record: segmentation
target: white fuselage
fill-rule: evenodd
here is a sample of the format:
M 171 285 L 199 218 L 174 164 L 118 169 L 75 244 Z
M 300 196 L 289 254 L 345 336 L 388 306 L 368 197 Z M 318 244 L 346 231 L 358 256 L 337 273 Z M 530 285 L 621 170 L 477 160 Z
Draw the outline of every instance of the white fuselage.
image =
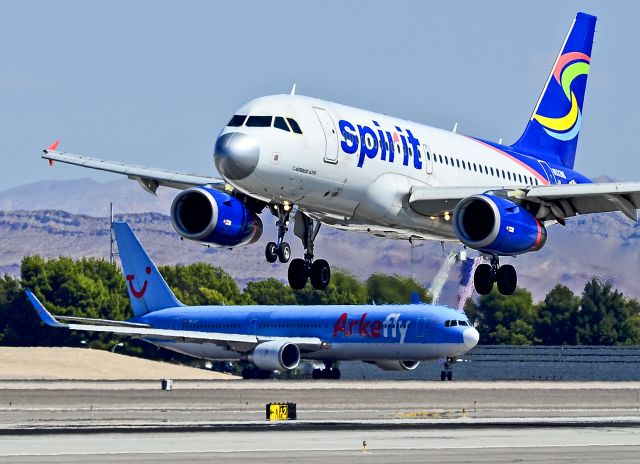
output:
M 453 187 L 513 187 L 544 184 L 557 181 L 549 166 L 539 166 L 537 171 L 506 152 L 476 139 L 413 122 L 307 97 L 291 95 L 279 95 L 255 99 L 238 110 L 237 115 L 283 116 L 295 119 L 302 130 L 302 134 L 270 127 L 225 127 L 219 136 L 235 131 L 245 134 L 258 141 L 260 153 L 257 165 L 251 174 L 242 179 L 225 179 L 242 192 L 269 203 L 291 203 L 312 217 L 332 226 L 393 238 L 455 239 L 449 212 L 435 216 L 424 216 L 412 210 L 407 201 L 414 186 Z

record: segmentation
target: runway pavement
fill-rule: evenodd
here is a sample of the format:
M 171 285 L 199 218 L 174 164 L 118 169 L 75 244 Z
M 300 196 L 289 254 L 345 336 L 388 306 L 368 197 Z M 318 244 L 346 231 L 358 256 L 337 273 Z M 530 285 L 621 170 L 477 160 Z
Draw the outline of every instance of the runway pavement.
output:
M 161 391 L 159 382 L 0 382 L 0 462 L 185 462 L 189 461 L 270 462 L 388 462 L 392 459 L 408 462 L 429 462 L 437 459 L 453 462 L 572 462 L 637 462 L 640 451 L 640 382 L 436 382 L 192 381 L 175 381 L 173 391 Z M 274 401 L 297 402 L 298 422 L 272 423 L 265 420 L 265 404 Z M 362 441 L 367 441 L 367 453 L 363 452 Z
M 75 435 L 44 435 L 28 437 L 0 437 L 0 462 L 25 463 L 58 462 L 62 463 L 143 462 L 252 462 L 327 462 L 338 463 L 371 462 L 375 463 L 402 462 L 450 462 L 473 463 L 526 462 L 637 463 L 640 439 L 637 428 L 596 429 L 586 428 L 569 429 L 543 428 L 533 430 L 488 428 L 472 430 L 437 430 L 321 431 L 305 432 L 267 431 L 238 433 L 116 434 L 87 435 L 80 438 Z M 366 442 L 366 453 L 362 442 Z

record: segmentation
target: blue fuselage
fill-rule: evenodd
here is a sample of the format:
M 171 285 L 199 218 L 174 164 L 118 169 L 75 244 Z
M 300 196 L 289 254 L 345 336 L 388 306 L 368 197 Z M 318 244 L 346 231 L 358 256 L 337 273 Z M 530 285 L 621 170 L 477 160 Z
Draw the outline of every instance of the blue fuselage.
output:
M 257 337 L 316 338 L 323 342 L 324 349 L 304 352 L 303 357 L 307 359 L 357 360 L 386 360 L 391 359 L 420 361 L 459 356 L 474 347 L 478 340 L 478 333 L 469 323 L 465 315 L 448 307 L 427 305 L 339 306 L 324 306 L 290 307 L 286 306 L 180 307 L 164 309 L 147 314 L 133 320 L 161 329 L 252 335 Z M 178 352 L 202 358 L 232 360 L 242 358 L 237 351 L 216 345 L 208 344 L 147 339 L 148 341 Z

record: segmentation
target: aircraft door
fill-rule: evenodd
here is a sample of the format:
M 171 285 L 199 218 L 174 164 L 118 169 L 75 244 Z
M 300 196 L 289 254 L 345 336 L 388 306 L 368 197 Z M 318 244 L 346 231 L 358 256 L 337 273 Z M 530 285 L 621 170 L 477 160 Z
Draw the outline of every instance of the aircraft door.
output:
M 257 327 L 257 319 L 251 319 L 250 322 L 250 329 L 249 334 L 252 335 L 256 335 Z
M 431 151 L 427 145 L 423 145 L 425 166 L 427 174 L 432 174 L 433 172 L 433 155 Z
M 423 337 L 425 336 L 426 328 L 426 318 L 418 318 L 416 328 L 417 326 L 417 337 Z
M 338 141 L 336 127 L 330 115 L 324 108 L 314 107 L 314 110 L 321 124 L 325 138 L 325 144 L 324 161 L 328 163 L 337 164 L 338 160 Z

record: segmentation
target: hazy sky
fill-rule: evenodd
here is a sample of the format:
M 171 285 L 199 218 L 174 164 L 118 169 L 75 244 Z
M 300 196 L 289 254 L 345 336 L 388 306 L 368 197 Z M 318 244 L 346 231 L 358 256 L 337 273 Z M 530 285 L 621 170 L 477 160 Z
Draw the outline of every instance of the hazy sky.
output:
M 584 11 L 599 16 L 576 164 L 587 175 L 607 174 L 622 180 L 640 180 L 640 151 L 636 145 L 640 119 L 634 108 L 640 104 L 639 3 L 635 1 L 433 1 L 399 2 L 207 1 L 0 1 L 0 133 L 3 146 L 0 190 L 38 180 L 89 177 L 113 181 L 117 176 L 57 164 L 53 170 L 38 155 L 56 137 L 65 151 L 140 164 L 210 174 L 214 172 L 211 152 L 216 134 L 240 105 L 257 96 L 288 92 L 295 81 L 299 93 L 394 115 L 448 129 L 458 122 L 459 132 L 512 143 L 523 129 L 576 11 Z

